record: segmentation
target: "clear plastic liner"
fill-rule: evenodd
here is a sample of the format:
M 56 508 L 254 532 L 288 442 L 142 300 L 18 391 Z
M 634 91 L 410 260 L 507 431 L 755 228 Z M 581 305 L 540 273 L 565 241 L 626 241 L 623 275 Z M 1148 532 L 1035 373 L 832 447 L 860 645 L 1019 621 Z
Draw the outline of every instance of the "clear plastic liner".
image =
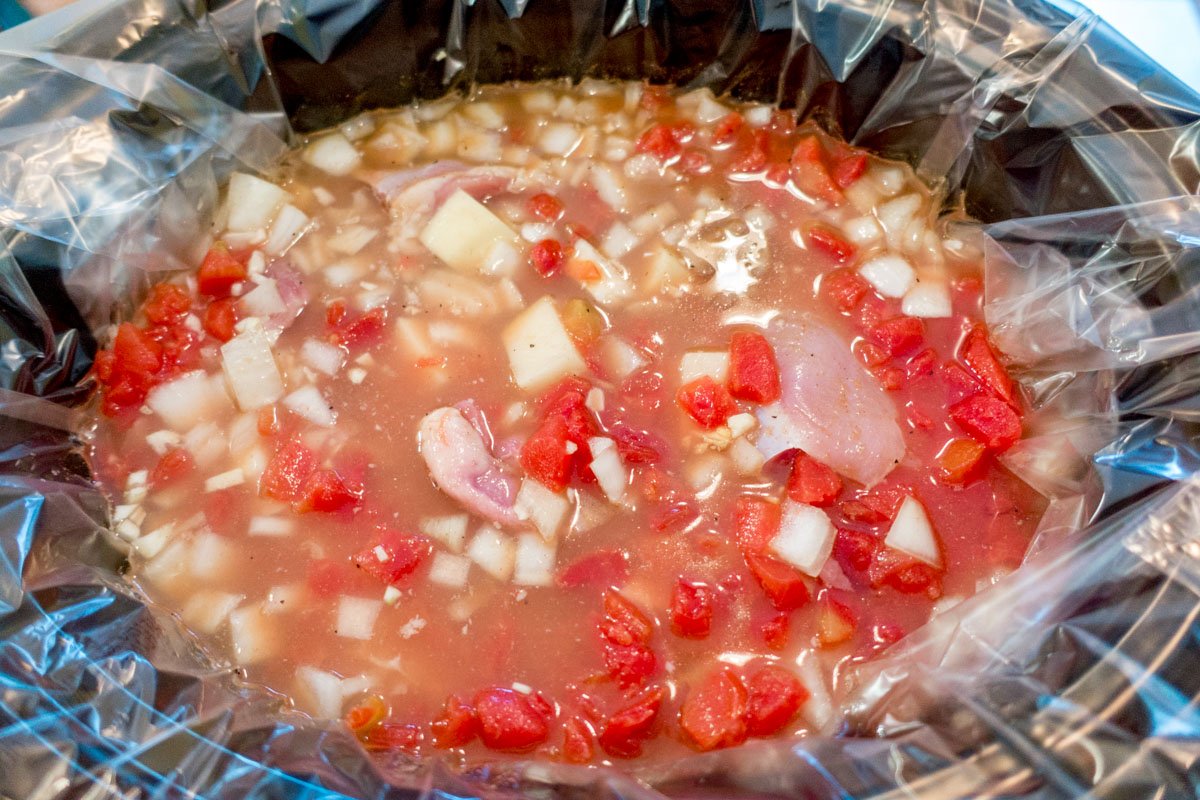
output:
M 0 766 L 0 798 L 251 797 L 866 797 L 1195 798 L 1200 791 L 1200 445 L 1200 100 L 1094 17 L 1066 0 L 797 0 L 781 2 L 479 0 L 411 3 L 340 0 L 239 0 L 210 7 L 188 0 L 85 0 L 0 36 Z M 633 772 L 509 762 L 463 775 L 399 755 L 373 761 L 337 723 L 314 723 L 200 651 L 170 614 L 146 604 L 122 579 L 123 547 L 106 529 L 106 502 L 90 483 L 77 437 L 95 343 L 161 272 L 195 264 L 222 178 L 235 169 L 267 169 L 297 135 L 378 108 L 488 82 L 563 77 L 648 78 L 783 103 L 865 147 L 911 162 L 955 204 L 987 224 L 975 243 L 986 255 L 986 315 L 1040 413 L 1006 463 L 1052 500 L 1026 564 L 853 673 L 854 699 L 823 737 L 749 745 Z

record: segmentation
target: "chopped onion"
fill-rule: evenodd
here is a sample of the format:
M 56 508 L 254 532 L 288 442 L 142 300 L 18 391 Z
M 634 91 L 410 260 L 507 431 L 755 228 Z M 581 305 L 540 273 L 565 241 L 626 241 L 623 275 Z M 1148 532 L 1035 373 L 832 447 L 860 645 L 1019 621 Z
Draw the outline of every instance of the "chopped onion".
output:
M 905 187 L 905 171 L 900 167 L 881 164 L 872 164 L 867 176 L 877 185 L 884 196 L 891 197 L 899 193 Z
M 351 142 L 342 133 L 334 133 L 322 137 L 310 144 L 301 155 L 305 162 L 334 176 L 346 176 L 359 166 L 363 157 Z
M 868 214 L 848 220 L 842 224 L 842 229 L 848 240 L 854 244 L 861 246 L 873 243 L 883 236 L 883 232 L 878 222 Z
M 183 446 L 190 452 L 197 466 L 203 469 L 209 467 L 226 453 L 227 443 L 224 435 L 214 422 L 202 422 L 185 434 Z
M 719 384 L 723 385 L 727 379 L 729 364 L 729 355 L 727 350 L 697 350 L 686 352 L 682 357 L 680 363 L 680 384 L 685 385 L 704 376 L 710 377 Z
M 876 214 L 891 247 L 898 248 L 902 241 L 904 233 L 922 206 L 922 198 L 914 193 L 898 197 L 880 205 L 876 210 Z
M 588 392 L 585 399 L 585 406 L 595 413 L 599 414 L 605 410 L 605 396 L 603 390 L 598 387 L 593 387 Z
M 728 419 L 726 424 L 734 438 L 741 437 L 753 430 L 758 424 L 757 419 L 754 415 L 747 412 L 743 412 L 733 415 Z
M 303 587 L 297 583 L 271 587 L 262 605 L 262 614 L 271 615 L 281 613 L 293 608 L 297 608 L 303 596 Z
M 515 507 L 518 514 L 531 522 L 546 542 L 554 542 L 558 531 L 570 510 L 570 503 L 565 497 L 550 490 L 535 480 L 525 478 L 522 483 L 515 500 Z
M 556 227 L 550 224 L 542 222 L 530 222 L 522 225 L 520 231 L 521 238 L 530 243 L 535 243 L 549 239 L 558 240 L 559 238 Z
M 265 470 L 268 460 L 267 454 L 261 446 L 255 446 L 245 453 L 242 460 L 242 464 L 241 468 L 246 477 L 247 481 L 257 481 Z
M 612 518 L 615 513 L 612 505 L 601 499 L 595 492 L 584 490 L 571 490 L 575 497 L 575 511 L 569 527 L 571 533 L 576 534 L 585 532 L 595 529 Z
M 539 137 L 539 148 L 544 154 L 562 157 L 568 156 L 579 144 L 582 139 L 579 129 L 572 125 L 565 123 L 554 123 L 547 126 L 541 133 Z
M 780 530 L 770 542 L 769 547 L 774 554 L 800 571 L 812 577 L 819 575 L 832 550 L 835 528 L 827 515 L 822 510 L 806 504 L 790 502 L 784 503 Z
M 311 222 L 310 218 L 294 205 L 286 204 L 280 208 L 262 249 L 267 253 L 274 256 L 282 255 L 304 234 Z
M 208 374 L 200 369 L 182 375 L 153 389 L 147 396 L 147 406 L 161 417 L 168 426 L 176 430 L 188 429 L 201 421 L 217 415 L 222 407 L 228 405 L 228 397 L 220 386 L 210 381 Z
M 248 529 L 248 534 L 252 536 L 259 536 L 278 537 L 290 535 L 294 529 L 294 521 L 288 518 L 266 515 L 257 515 L 250 518 Z
M 525 111 L 532 113 L 543 114 L 548 113 L 553 111 L 556 105 L 557 100 L 554 94 L 547 90 L 537 90 L 533 91 L 524 91 L 519 94 L 519 99 L 521 104 Z
M 308 338 L 303 342 L 300 352 L 300 358 L 303 363 L 321 373 L 330 376 L 336 375 L 343 365 L 345 358 L 345 353 L 340 347 L 315 338 Z
M 147 445 L 158 455 L 163 455 L 169 450 L 178 447 L 182 444 L 182 437 L 174 431 L 163 429 L 151 433 L 146 436 Z
M 467 541 L 467 526 L 471 519 L 463 513 L 456 513 L 445 517 L 426 517 L 422 519 L 418 526 L 422 534 L 441 542 L 453 552 L 462 553 L 462 547 Z
M 209 492 L 218 491 L 240 485 L 245 482 L 245 476 L 241 468 L 235 468 L 210 477 L 205 480 L 204 487 L 205 492 Z
M 896 298 L 902 297 L 915 285 L 916 279 L 914 270 L 902 256 L 887 254 L 874 257 L 859 268 L 860 274 L 883 296 Z
M 952 310 L 952 304 L 949 289 L 945 283 L 940 281 L 922 281 L 913 286 L 903 297 L 901 309 L 904 314 L 915 317 L 928 318 L 943 318 L 951 316 Z
M 471 561 L 467 558 L 443 552 L 436 552 L 433 558 L 429 573 L 429 580 L 440 585 L 457 588 L 465 586 L 469 575 Z
M 343 288 L 357 283 L 366 271 L 367 267 L 361 260 L 353 259 L 346 259 L 326 265 L 321 272 L 325 281 L 330 287 Z
M 604 437 L 590 437 L 588 443 L 592 458 L 589 466 L 603 492 L 612 503 L 620 503 L 624 498 L 629 478 L 628 471 L 621 461 L 614 440 Z
M 230 453 L 235 456 L 239 456 L 259 444 L 261 437 L 258 430 L 258 415 L 250 412 L 245 412 L 235 417 L 228 427 L 229 432 L 228 437 Z
M 262 661 L 272 657 L 275 653 L 277 643 L 274 628 L 258 606 L 246 606 L 233 611 L 229 616 L 229 628 L 233 654 L 236 662 L 241 665 L 245 665 Z
M 601 242 L 601 251 L 610 258 L 619 258 L 630 252 L 638 243 L 639 237 L 622 222 L 616 221 L 608 228 Z
M 474 101 L 461 106 L 461 113 L 471 121 L 488 129 L 499 130 L 505 127 L 506 119 L 494 104 L 487 102 Z
M 643 368 L 648 362 L 641 352 L 617 335 L 609 334 L 602 339 L 600 347 L 600 358 L 603 365 L 613 378 L 618 381 L 623 380 L 631 374 Z
M 555 549 L 553 545 L 546 542 L 538 534 L 527 533 L 519 535 L 516 547 L 513 580 L 514 584 L 530 586 L 545 586 L 552 584 L 555 559 Z
M 405 623 L 398 631 L 401 638 L 408 639 L 413 637 L 426 627 L 426 620 L 419 616 L 414 616 Z
M 652 251 L 642 284 L 643 291 L 652 294 L 680 288 L 689 283 L 691 276 L 688 266 L 684 262 L 674 251 L 664 246 L 658 246 Z
M 627 202 L 625 189 L 615 172 L 608 167 L 600 164 L 591 163 L 588 170 L 589 181 L 602 201 L 617 211 L 621 211 L 625 209 Z M 657 172 L 658 166 L 656 162 L 655 171 Z
M 497 311 L 496 293 L 494 287 L 472 277 L 443 269 L 433 269 L 428 271 L 417 280 L 416 289 L 419 298 L 426 307 L 454 315 L 475 316 Z
M 562 322 L 551 298 L 546 296 L 533 303 L 503 330 L 502 339 L 508 356 L 513 378 L 517 385 L 526 391 L 537 392 L 567 376 L 587 373 L 587 366 Z
M 174 532 L 174 527 L 173 523 L 168 523 L 140 537 L 132 543 L 133 550 L 146 559 L 154 559 L 163 549 L 171 538 Z
M 816 652 L 812 650 L 803 650 L 796 659 L 798 676 L 809 693 L 809 697 L 803 705 L 801 713 L 817 732 L 825 731 L 834 718 L 834 708 L 825 676 L 825 668 Z
M 490 276 L 513 276 L 522 265 L 520 254 L 512 241 L 498 241 L 487 255 L 480 271 L 484 274 Z
M 941 551 L 934 531 L 923 506 L 914 498 L 906 497 L 900 507 L 884 540 L 885 545 L 908 554 L 935 567 L 940 568 L 942 561 Z
M 245 173 L 234 173 L 229 180 L 226 203 L 227 213 L 226 227 L 229 231 L 236 232 L 260 231 L 269 225 L 280 207 L 292 197 L 287 192 L 275 185 L 255 176 Z
M 724 457 L 715 453 L 707 453 L 689 459 L 685 466 L 684 475 L 685 482 L 696 494 L 698 499 L 704 500 L 713 495 L 722 484 L 729 461 Z
M 746 438 L 736 438 L 729 448 L 727 453 L 736 470 L 743 476 L 752 476 L 757 475 L 761 472 L 766 460 L 762 453 Z
M 210 634 L 215 633 L 245 596 L 214 590 L 203 589 L 191 594 L 181 612 L 181 617 L 185 624 L 201 633 Z
M 467 556 L 496 579 L 507 582 L 513 571 L 515 552 L 514 541 L 496 528 L 490 525 L 485 525 L 479 529 L 467 548 Z
M 747 123 L 753 127 L 761 127 L 769 124 L 772 118 L 774 111 L 771 106 L 763 105 L 755 105 L 745 110 L 743 116 Z
M 668 202 L 664 202 L 635 218 L 630 223 L 630 228 L 639 236 L 644 237 L 662 230 L 666 226 L 675 221 L 678 216 L 678 211 L 674 205 Z
M 239 334 L 220 348 L 222 367 L 227 383 L 241 411 L 257 410 L 278 400 L 284 392 L 284 385 L 272 352 L 270 341 L 262 329 L 252 329 Z
M 350 225 L 328 239 L 327 244 L 334 251 L 345 255 L 352 256 L 358 253 L 377 236 L 378 231 L 363 225 Z
M 228 574 L 232 563 L 236 556 L 236 550 L 222 537 L 210 532 L 203 532 L 197 536 L 192 543 L 189 561 L 192 575 L 203 580 L 212 580 Z
M 494 163 L 502 160 L 503 148 L 503 139 L 499 133 L 480 129 L 470 125 L 460 125 L 457 140 L 455 144 L 455 152 L 460 159 L 484 163 Z
M 344 699 L 342 679 L 333 673 L 310 666 L 301 666 L 296 672 L 298 689 L 296 694 L 302 708 L 318 719 L 335 719 L 341 716 Z
M 243 313 L 250 316 L 267 317 L 286 311 L 286 306 L 276 287 L 276 282 L 269 278 L 265 278 L 239 300 L 239 307 Z
M 315 425 L 328 428 L 335 425 L 337 417 L 336 413 L 318 389 L 312 385 L 306 385 L 294 391 L 283 398 L 283 405 L 287 408 Z
M 400 317 L 396 322 L 396 330 L 401 343 L 405 348 L 410 356 L 415 359 L 427 358 L 434 354 L 434 350 L 426 332 L 425 326 L 419 321 L 411 317 Z
M 339 599 L 334 632 L 340 637 L 365 640 L 371 638 L 377 619 L 383 607 L 383 603 L 377 599 L 343 596 Z

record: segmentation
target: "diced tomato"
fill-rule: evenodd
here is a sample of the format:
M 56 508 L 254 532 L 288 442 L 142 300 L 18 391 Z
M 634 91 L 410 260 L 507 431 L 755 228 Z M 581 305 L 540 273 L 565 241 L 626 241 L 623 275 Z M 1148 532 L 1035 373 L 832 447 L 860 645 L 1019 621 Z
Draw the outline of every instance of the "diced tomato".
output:
M 823 647 L 832 647 L 847 641 L 852 637 L 857 626 L 856 617 L 848 607 L 827 595 L 822 601 L 818 621 L 818 642 Z
M 753 132 L 749 139 L 744 141 L 735 149 L 731 163 L 730 170 L 735 173 L 755 173 L 764 169 L 767 165 L 771 147 L 770 138 L 768 132 L 760 130 Z
M 775 651 L 781 651 L 786 648 L 789 640 L 790 618 L 786 612 L 778 612 L 769 617 L 758 626 L 758 631 L 767 647 Z
M 768 340 L 761 333 L 740 331 L 732 334 L 729 353 L 728 383 L 730 394 L 735 398 L 763 404 L 775 402 L 781 395 L 780 375 L 773 348 Z
M 748 495 L 742 495 L 737 498 L 733 513 L 733 525 L 735 541 L 743 553 L 758 554 L 765 551 L 769 543 L 779 531 L 782 514 L 780 505 L 763 497 Z
M 94 374 L 99 382 L 106 383 L 112 381 L 115 362 L 115 357 L 112 351 L 108 350 L 100 350 L 96 352 L 93 363 Z
M 555 492 L 562 491 L 567 486 L 571 474 L 572 454 L 567 452 L 567 446 L 570 439 L 567 422 L 562 416 L 550 415 L 544 419 L 522 446 L 520 462 L 527 475 Z
M 805 240 L 811 250 L 822 254 L 838 264 L 844 264 L 853 259 L 856 253 L 856 248 L 842 236 L 827 226 L 814 226 L 805 233 Z
M 605 623 L 603 627 L 603 636 L 622 644 L 633 642 L 647 643 L 653 632 L 653 626 L 650 620 L 631 602 L 619 592 L 610 589 L 605 592 L 603 600 Z
M 641 684 L 657 669 L 657 658 L 648 645 L 653 628 L 649 620 L 631 603 L 618 592 L 610 590 L 605 593 L 604 602 L 605 616 L 600 625 L 603 658 L 606 669 L 622 689 Z
M 924 339 L 924 323 L 918 318 L 903 315 L 882 321 L 869 331 L 869 339 L 888 353 L 893 358 L 905 355 L 920 347 Z
M 201 294 L 217 297 L 225 297 L 229 295 L 234 285 L 247 279 L 247 268 L 222 242 L 212 247 L 204 257 L 197 274 L 198 290 Z
M 787 563 L 770 556 L 747 553 L 745 559 L 752 575 L 763 590 L 774 607 L 781 611 L 789 611 L 800 607 L 807 603 L 810 597 L 809 588 L 802 575 Z
M 381 306 L 372 309 L 359 316 L 352 318 L 347 314 L 335 325 L 329 336 L 330 342 L 352 349 L 361 346 L 368 346 L 375 343 L 381 339 L 386 328 L 387 309 Z
M 177 480 L 192 471 L 194 467 L 194 461 L 187 450 L 180 448 L 174 448 L 163 454 L 151 472 L 149 479 L 150 486 L 158 487 L 165 486 Z
M 636 372 L 626 378 L 621 384 L 619 390 L 623 398 L 647 410 L 657 410 L 664 401 L 665 396 L 663 375 L 659 372 L 647 368 Z
M 590 762 L 594 756 L 593 733 L 587 722 L 579 717 L 571 717 L 564 724 L 564 735 L 562 749 L 562 757 L 565 762 L 575 764 L 584 764 Z
M 346 319 L 348 312 L 345 302 L 342 300 L 335 300 L 328 304 L 326 310 L 326 325 L 331 328 L 336 328 Z
M 297 440 L 286 443 L 270 457 L 260 478 L 259 487 L 260 495 L 285 502 L 291 502 L 299 498 L 301 489 L 306 480 L 316 467 L 316 459 L 312 451 Z
M 855 271 L 848 269 L 839 269 L 826 274 L 821 281 L 821 291 L 832 301 L 835 308 L 844 313 L 848 313 L 856 309 L 872 288 L 870 284 Z
M 403 751 L 411 754 L 416 752 L 423 739 L 423 733 L 420 727 L 413 724 L 391 723 L 384 722 L 373 728 L 366 733 L 365 745 L 368 749 L 376 751 Z
M 976 325 L 965 337 L 959 350 L 959 357 L 983 384 L 1005 402 L 1015 407 L 1018 403 L 1014 385 L 989 342 L 986 330 L 983 325 Z
M 773 664 L 768 664 L 751 675 L 746 683 L 748 696 L 747 705 L 747 732 L 753 736 L 768 736 L 778 732 L 793 719 L 802 704 L 809 698 L 810 694 L 800 681 L 788 670 Z
M 112 350 L 114 358 L 114 373 L 140 377 L 148 379 L 162 367 L 163 355 L 163 346 L 146 332 L 131 323 L 123 323 L 118 327 Z
M 440 715 L 431 722 L 431 739 L 434 746 L 441 749 L 460 747 L 474 739 L 479 734 L 479 721 L 473 708 L 457 696 L 453 695 L 446 700 Z
M 705 638 L 710 634 L 714 610 L 713 605 L 713 592 L 707 584 L 700 582 L 692 582 L 679 577 L 673 590 L 671 606 L 671 626 L 674 633 L 679 636 L 689 638 Z
M 614 757 L 633 758 L 640 755 L 643 741 L 648 736 L 661 707 L 665 692 L 660 687 L 653 687 L 644 691 L 630 703 L 609 717 L 599 735 L 599 743 L 606 753 Z
M 936 355 L 932 349 L 925 349 L 910 358 L 906 365 L 907 376 L 911 379 L 921 376 L 933 375 L 937 363 L 937 359 Z
M 362 488 L 348 485 L 333 469 L 320 469 L 311 473 L 305 480 L 300 493 L 300 499 L 295 509 L 301 513 L 314 512 L 335 512 L 355 507 L 361 502 Z
M 691 126 L 685 123 L 668 124 L 660 123 L 651 127 L 640 136 L 635 146 L 637 152 L 649 153 L 662 162 L 667 162 L 679 157 L 682 153 L 684 144 L 691 140 L 694 136 L 695 132 Z
M 727 419 L 738 410 L 735 402 L 726 389 L 714 381 L 711 376 L 704 375 L 681 387 L 677 395 L 677 403 L 697 424 L 706 429 L 712 429 L 724 424 Z
M 205 310 L 203 321 L 204 330 L 218 340 L 224 342 L 228 341 L 233 337 L 235 325 L 237 321 L 236 310 L 236 302 L 232 297 L 213 300 Z
M 661 461 L 666 451 L 666 443 L 657 435 L 620 424 L 616 424 L 611 427 L 609 431 L 616 444 L 619 453 L 623 462 L 630 464 L 656 464 Z
M 144 302 L 142 308 L 144 314 L 151 323 L 163 325 L 168 325 L 179 321 L 187 314 L 191 306 L 191 301 L 186 291 L 178 285 L 164 283 L 155 285 Z
M 792 180 L 800 191 L 809 196 L 835 204 L 840 203 L 844 197 L 831 178 L 822 159 L 822 148 L 816 135 L 807 135 L 799 138 L 792 152 L 791 163 Z
M 881 386 L 888 391 L 898 391 L 905 386 L 906 375 L 904 371 L 895 367 L 889 367 L 876 371 L 876 376 Z
M 714 125 L 712 137 L 714 143 L 719 145 L 728 144 L 736 139 L 745 126 L 744 118 L 738 112 L 731 112 L 717 121 Z
M 985 446 L 971 439 L 960 438 L 949 441 L 937 455 L 937 460 L 940 470 L 940 478 L 943 482 L 951 484 L 962 484 L 969 478 L 979 464 L 986 451 Z
M 273 404 L 260 409 L 257 418 L 257 429 L 260 436 L 265 437 L 269 437 L 278 433 L 280 429 L 280 423 L 278 418 L 277 409 Z
M 364 549 L 353 557 L 353 563 L 361 570 L 387 584 L 395 584 L 415 571 L 432 552 L 432 543 L 425 536 L 394 532 L 389 532 L 381 543 Z M 382 561 L 380 555 L 384 556 Z
M 381 696 L 372 694 L 365 697 L 345 713 L 343 719 L 348 728 L 359 737 L 364 737 L 387 716 L 388 708 Z
M 542 276 L 550 276 L 560 270 L 565 262 L 565 254 L 562 246 L 557 240 L 547 238 L 538 242 L 530 249 L 530 261 L 534 269 Z
M 855 499 L 846 501 L 840 504 L 843 515 L 849 520 L 871 524 L 875 524 L 892 519 L 907 493 L 899 487 L 884 488 L 878 487 L 871 491 L 860 495 Z
M 745 741 L 748 733 L 746 716 L 748 700 L 746 688 L 734 673 L 728 667 L 719 667 L 689 692 L 683 702 L 680 714 L 680 725 L 694 747 L 702 751 L 737 745 Z
M 622 586 L 628 579 L 629 573 L 628 556 L 624 553 L 616 550 L 598 551 L 584 556 L 563 568 L 556 577 L 556 584 L 565 588 Z
M 1022 430 L 1021 419 L 1013 409 L 1001 399 L 991 395 L 976 395 L 965 399 L 950 407 L 951 418 L 969 434 L 994 452 L 1002 452 L 1010 448 L 1020 439 Z
M 532 196 L 528 202 L 528 211 L 535 217 L 547 222 L 555 222 L 563 216 L 564 206 L 559 199 L 549 193 L 539 193 Z
M 877 551 L 881 545 L 879 538 L 871 534 L 847 528 L 839 528 L 835 536 L 833 551 L 833 555 L 844 570 L 866 571 L 871 565 Z
M 867 572 L 873 588 L 888 586 L 906 594 L 923 594 L 934 600 L 940 598 L 942 594 L 940 572 L 929 565 L 890 548 L 882 547 L 877 552 Z
M 853 153 L 835 162 L 831 172 L 831 176 L 838 187 L 845 189 L 854 184 L 865 172 L 868 165 L 868 156 L 864 153 Z
M 507 688 L 494 688 L 479 692 L 472 701 L 479 723 L 479 737 L 489 749 L 513 752 L 528 752 L 547 740 L 549 733 L 548 723 L 542 713 L 535 708 L 526 695 Z
M 320 598 L 331 598 L 340 595 L 345 588 L 349 577 L 346 567 L 342 563 L 329 559 L 318 559 L 309 562 L 306 578 L 306 582 L 309 589 L 314 595 Z
M 788 496 L 797 502 L 820 507 L 826 507 L 833 503 L 842 490 L 842 482 L 840 476 L 828 466 L 814 459 L 802 451 L 797 451 L 787 485 Z
M 876 293 L 872 292 L 865 296 L 855 311 L 856 322 L 859 328 L 864 331 L 869 331 L 894 313 L 892 306 Z

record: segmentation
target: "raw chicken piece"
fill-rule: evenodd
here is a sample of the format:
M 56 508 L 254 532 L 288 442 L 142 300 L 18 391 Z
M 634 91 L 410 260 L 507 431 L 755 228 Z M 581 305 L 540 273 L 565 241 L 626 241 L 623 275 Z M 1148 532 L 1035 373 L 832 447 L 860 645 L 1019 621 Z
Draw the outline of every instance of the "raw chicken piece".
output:
M 472 511 L 501 525 L 516 526 L 523 524 L 513 507 L 519 486 L 516 478 L 505 472 L 488 447 L 489 439 L 470 420 L 475 417 L 474 404 L 469 404 L 466 413 L 458 407 L 442 407 L 426 415 L 419 424 L 418 439 L 419 448 L 435 484 L 444 492 Z
M 265 275 L 275 281 L 275 287 L 285 306 L 285 310 L 271 316 L 265 321 L 267 327 L 286 330 L 300 314 L 308 303 L 309 297 L 302 274 L 286 259 L 274 261 L 267 269 Z
M 766 331 L 774 347 L 781 374 L 783 394 L 781 400 L 756 412 L 761 426 L 757 447 L 770 459 L 786 449 L 799 448 L 846 477 L 870 487 L 885 477 L 901 460 L 907 450 L 894 406 L 878 383 L 854 357 L 848 344 L 822 323 L 806 315 L 779 316 Z

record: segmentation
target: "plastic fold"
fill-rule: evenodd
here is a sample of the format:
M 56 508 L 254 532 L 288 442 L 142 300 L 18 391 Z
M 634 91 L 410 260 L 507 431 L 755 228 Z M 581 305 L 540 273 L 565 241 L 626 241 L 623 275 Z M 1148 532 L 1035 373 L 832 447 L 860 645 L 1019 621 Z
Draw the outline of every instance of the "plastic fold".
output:
M 0 798 L 484 797 L 659 798 L 1195 798 L 1200 792 L 1200 444 L 1200 98 L 1071 0 L 792 0 L 788 2 L 453 0 L 413 3 L 343 0 L 239 0 L 207 6 L 193 0 L 84 0 L 0 36 Z M 511 761 L 465 774 L 398 755 L 372 760 L 338 723 L 315 723 L 208 658 L 169 614 L 148 604 L 123 580 L 124 550 L 107 528 L 107 503 L 90 481 L 77 433 L 88 423 L 86 376 L 98 341 L 164 273 L 196 264 L 221 182 L 232 170 L 265 170 L 301 135 L 367 110 L 468 89 L 474 82 L 589 77 L 652 80 L 783 104 L 860 145 L 912 164 L 957 209 L 986 223 L 970 240 L 985 253 L 987 319 L 1036 408 L 1029 434 L 1007 457 L 1007 465 L 1051 500 L 1024 566 L 935 620 L 853 674 L 854 697 L 823 737 L 765 742 L 630 772 Z

